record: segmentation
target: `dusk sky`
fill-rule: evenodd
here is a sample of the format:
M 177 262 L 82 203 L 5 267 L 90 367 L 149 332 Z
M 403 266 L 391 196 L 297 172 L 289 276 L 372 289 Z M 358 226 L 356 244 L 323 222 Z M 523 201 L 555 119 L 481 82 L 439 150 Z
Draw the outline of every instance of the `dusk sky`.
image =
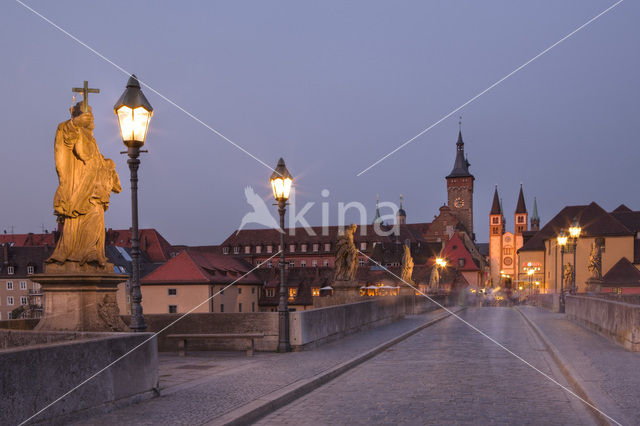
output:
M 360 171 L 615 3 L 611 1 L 352 1 L 102 2 L 29 0 L 25 3 L 272 167 L 282 155 L 295 179 L 298 208 L 310 201 L 317 202 L 307 216 L 312 225 L 321 225 L 321 201 L 329 201 L 333 224 L 337 221 L 337 202 L 361 201 L 369 207 L 368 223 L 373 219 L 376 193 L 384 201 L 396 201 L 402 192 L 409 222 L 431 221 L 446 198 L 445 179 L 453 166 L 460 114 L 466 151 L 475 177 L 475 231 L 479 242 L 488 241 L 488 216 L 495 183 L 503 199 L 510 231 L 520 181 L 530 210 L 536 195 L 543 225 L 565 205 L 597 202 L 609 211 L 621 203 L 640 210 L 638 137 L 640 58 L 640 3 L 626 0 L 609 12 L 361 176 Z M 112 107 L 124 89 L 128 76 L 21 5 L 9 0 L 0 3 L 0 78 L 2 138 L 0 231 L 23 233 L 55 228 L 52 200 L 57 184 L 52 151 L 56 125 L 69 118 L 73 88 L 87 80 L 102 93 L 88 96 L 95 115 L 95 135 L 102 153 L 116 162 L 124 191 L 113 196 L 105 220 L 108 228 L 130 227 L 129 173 Z M 243 189 L 250 185 L 271 205 L 270 170 L 147 88 L 142 89 L 155 109 L 140 170 L 140 226 L 157 228 L 172 244 L 218 244 L 239 226 L 242 216 L 249 211 Z M 320 196 L 323 189 L 331 191 L 327 200 Z

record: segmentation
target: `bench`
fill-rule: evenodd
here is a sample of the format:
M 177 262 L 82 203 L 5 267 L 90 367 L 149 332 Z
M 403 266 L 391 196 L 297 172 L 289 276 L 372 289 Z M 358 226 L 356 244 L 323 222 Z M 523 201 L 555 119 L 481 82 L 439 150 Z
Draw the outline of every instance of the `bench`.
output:
M 179 339 L 178 344 L 178 352 L 179 356 L 186 356 L 187 348 L 187 340 L 200 339 L 210 340 L 221 339 L 246 339 L 248 344 L 247 352 L 247 356 L 253 356 L 254 350 L 254 343 L 255 339 L 264 337 L 264 333 L 234 333 L 230 334 L 170 334 L 165 337 L 168 339 Z

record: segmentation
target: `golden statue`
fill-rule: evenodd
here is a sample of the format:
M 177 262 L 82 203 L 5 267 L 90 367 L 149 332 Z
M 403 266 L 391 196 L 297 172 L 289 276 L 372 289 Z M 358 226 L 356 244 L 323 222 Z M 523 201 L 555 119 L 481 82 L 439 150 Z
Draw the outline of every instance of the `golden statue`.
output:
M 572 264 L 568 263 L 564 265 L 563 269 L 563 273 L 565 288 L 566 289 L 568 285 L 571 285 L 573 280 L 573 268 Z
M 54 252 L 47 262 L 66 265 L 71 261 L 81 266 L 89 264 L 102 269 L 106 268 L 104 212 L 108 209 L 111 191 L 117 193 L 121 191 L 120 181 L 113 161 L 102 156 L 93 135 L 94 123 L 91 109 L 86 103 L 86 93 L 85 100 L 70 109 L 71 119 L 59 124 L 56 133 L 54 147 L 56 169 L 59 180 L 59 185 L 54 197 L 54 213 L 63 224 L 63 229 Z
M 601 271 L 602 265 L 602 253 L 600 244 L 594 241 L 591 246 L 591 250 L 589 259 L 588 268 L 591 274 L 591 278 L 597 280 L 602 279 L 602 275 Z
M 358 265 L 357 258 L 357 250 L 354 243 L 354 235 L 357 228 L 356 224 L 352 224 L 345 229 L 343 234 L 339 236 L 336 245 L 335 267 L 334 278 L 335 281 L 354 281 Z
M 402 259 L 402 266 L 401 277 L 402 281 L 409 284 L 413 284 L 412 275 L 413 270 L 414 266 L 414 262 L 411 255 L 410 249 L 408 245 L 404 245 L 404 251 Z

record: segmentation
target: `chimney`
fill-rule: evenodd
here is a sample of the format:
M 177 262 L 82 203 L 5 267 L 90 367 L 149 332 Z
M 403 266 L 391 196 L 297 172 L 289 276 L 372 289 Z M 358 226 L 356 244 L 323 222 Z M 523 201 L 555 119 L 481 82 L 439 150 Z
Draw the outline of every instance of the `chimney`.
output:
M 4 265 L 7 265 L 8 263 L 8 245 L 9 244 L 6 243 L 2 244 L 2 260 Z

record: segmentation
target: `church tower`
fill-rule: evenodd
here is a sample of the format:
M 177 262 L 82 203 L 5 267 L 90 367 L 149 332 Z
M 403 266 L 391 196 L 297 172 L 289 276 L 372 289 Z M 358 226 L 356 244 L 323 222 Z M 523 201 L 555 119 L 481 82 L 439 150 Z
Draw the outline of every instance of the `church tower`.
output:
M 520 236 L 523 232 L 528 230 L 528 214 L 523 193 L 523 188 L 521 183 L 518 197 L 516 209 L 514 214 L 515 234 Z
M 503 236 L 505 229 L 504 217 L 501 204 L 496 184 L 491 210 L 489 215 L 490 223 L 489 251 L 490 263 L 490 274 L 493 286 L 497 286 L 500 281 L 500 275 L 502 260 L 502 246 Z
M 451 210 L 451 212 L 464 226 L 470 237 L 475 239 L 473 227 L 473 189 L 475 177 L 469 171 L 470 164 L 464 154 L 464 144 L 460 129 L 456 146 L 456 156 L 453 168 L 450 174 L 446 177 L 448 198 L 448 206 Z
M 400 202 L 399 209 L 396 214 L 396 224 L 401 225 L 405 225 L 406 223 L 406 213 L 404 209 L 403 208 L 403 197 L 401 193 L 400 196 Z
M 531 219 L 531 230 L 534 231 L 539 231 L 540 227 L 540 219 L 538 213 L 537 204 L 537 200 L 534 196 L 534 202 L 533 213 Z

